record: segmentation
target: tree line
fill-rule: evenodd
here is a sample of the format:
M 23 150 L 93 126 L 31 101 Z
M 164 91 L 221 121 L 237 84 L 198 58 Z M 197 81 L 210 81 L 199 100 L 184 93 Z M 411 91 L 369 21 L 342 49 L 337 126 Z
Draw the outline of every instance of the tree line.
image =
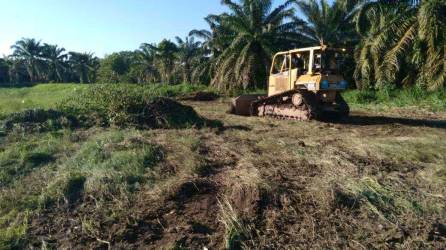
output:
M 364 89 L 373 88 L 378 89 L 390 86 L 400 87 L 414 85 L 433 90 L 445 87 L 446 75 L 445 41 L 446 35 L 446 2 L 442 0 L 337 0 L 330 4 L 325 0 L 285 0 L 275 8 L 272 0 L 222 0 L 221 3 L 229 9 L 226 13 L 208 15 L 205 20 L 210 28 L 203 30 L 193 30 L 184 38 L 176 37 L 175 41 L 164 40 L 156 44 L 143 43 L 137 50 L 117 52 L 100 59 L 90 53 L 66 52 L 64 48 L 39 42 L 34 39 L 22 39 L 12 46 L 13 55 L 0 59 L 0 83 L 41 82 L 74 82 L 87 83 L 98 82 L 161 83 L 174 84 L 183 82 L 209 84 L 224 90 L 239 88 L 265 88 L 272 56 L 276 52 L 295 48 L 325 44 L 330 46 L 348 48 L 352 51 L 345 74 L 352 78 L 358 88 Z

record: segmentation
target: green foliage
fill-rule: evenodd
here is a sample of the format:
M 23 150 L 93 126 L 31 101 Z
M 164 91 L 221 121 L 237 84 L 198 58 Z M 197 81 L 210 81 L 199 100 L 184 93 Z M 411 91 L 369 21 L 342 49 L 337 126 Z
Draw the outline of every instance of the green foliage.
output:
M 294 15 L 294 9 L 290 8 L 292 1 L 287 1 L 274 9 L 272 0 L 242 0 L 235 2 L 230 0 L 226 0 L 221 3 L 228 8 L 230 12 L 219 15 L 211 15 L 207 17 L 208 22 L 213 30 L 218 30 L 213 39 L 215 45 L 221 47 L 221 49 L 213 62 L 213 74 L 212 85 L 222 90 L 226 90 L 234 88 L 262 87 L 266 86 L 268 73 L 271 62 L 271 58 L 273 54 L 281 50 L 301 46 L 306 39 L 300 31 L 304 28 L 304 22 Z
M 160 74 L 162 82 L 169 83 L 174 83 L 174 75 L 175 57 L 178 50 L 177 46 L 169 40 L 165 39 L 159 43 L 157 47 L 154 48 L 156 53 L 155 54 L 155 62 L 159 69 Z
M 223 202 L 219 201 L 221 216 L 220 221 L 224 224 L 226 232 L 225 233 L 226 248 L 231 250 L 242 249 L 245 247 L 244 243 L 252 239 L 251 231 L 251 227 L 244 224 L 242 220 L 232 206 L 229 201 L 225 199 Z
M 377 105 L 395 107 L 408 107 L 412 106 L 425 108 L 434 111 L 446 109 L 446 91 L 442 90 L 434 91 L 428 91 L 419 86 L 401 89 L 398 89 L 391 85 L 380 90 L 351 90 L 343 93 L 343 95 L 349 104 L 366 106 L 369 105 Z
M 205 124 L 205 120 L 198 115 L 192 108 L 181 104 L 171 99 L 165 98 L 162 96 L 169 96 L 177 94 L 183 91 L 190 91 L 190 88 L 184 85 L 176 88 L 161 88 L 155 92 L 153 89 L 142 86 L 116 85 L 98 85 L 91 88 L 66 100 L 61 104 L 60 109 L 69 114 L 75 116 L 79 116 L 79 120 L 84 120 L 88 121 L 92 124 L 107 126 L 111 125 L 120 127 L 133 126 L 140 128 L 181 128 L 193 126 L 201 126 Z
M 97 72 L 99 68 L 100 64 L 99 62 L 99 58 L 95 57 L 93 53 L 87 53 L 69 52 L 69 58 L 67 63 L 69 64 L 76 79 L 78 81 L 81 83 L 91 83 L 96 82 Z
M 91 87 L 87 85 L 71 84 L 39 84 L 31 87 L 9 88 L 0 88 L 0 116 L 29 109 L 52 109 L 56 108 L 56 104 L 69 96 L 74 95 L 84 89 Z
M 68 98 L 83 94 L 86 90 L 96 86 L 97 85 L 63 84 L 39 84 L 31 87 L 9 88 L 0 88 L 0 118 L 8 114 L 29 109 L 55 109 Z M 147 85 L 125 84 L 121 84 L 122 86 L 117 88 L 128 89 L 131 93 L 136 87 L 137 92 L 141 91 L 151 96 L 168 97 L 178 97 L 197 92 L 215 92 L 215 89 L 202 85 L 180 84 L 176 85 L 156 84 Z M 111 88 L 116 87 L 115 85 L 111 85 Z
M 0 65 L 0 79 L 0 83 L 8 84 L 15 83 L 13 84 L 28 82 L 34 83 L 37 82 L 55 82 L 74 81 L 84 83 L 96 82 L 96 74 L 99 64 L 99 59 L 91 53 L 84 53 L 72 52 L 66 53 L 64 48 L 58 47 L 57 45 L 43 44 L 35 39 L 23 38 L 15 43 L 12 47 L 13 51 L 12 55 L 3 59 Z
M 66 61 L 67 57 L 65 53 L 65 48 L 60 48 L 56 45 L 45 44 L 42 48 L 42 57 L 45 58 L 47 66 L 46 78 L 49 81 L 63 82 L 67 78 L 66 73 L 68 69 Z
M 356 42 L 357 42 L 358 38 L 352 21 L 359 6 L 358 1 L 344 0 L 339 0 L 335 1 L 331 4 L 326 0 L 316 1 L 318 0 L 297 0 L 296 4 L 298 8 L 306 18 L 308 29 L 303 30 L 304 34 L 311 39 L 311 42 L 315 45 L 323 44 L 336 47 L 345 46 L 350 46 Z
M 8 136 L 9 143 L 0 152 L 0 200 L 0 248 L 19 248 L 23 243 L 27 227 L 27 218 L 29 212 L 33 214 L 44 209 L 49 209 L 56 205 L 75 205 L 86 197 L 95 199 L 95 208 L 103 212 L 111 209 L 114 213 L 118 212 L 127 201 L 132 201 L 131 196 L 145 185 L 151 185 L 158 175 L 157 164 L 165 159 L 165 154 L 163 148 L 152 142 L 145 136 L 141 136 L 139 132 L 132 130 L 123 131 L 109 130 L 95 135 L 85 141 L 73 142 L 72 133 L 62 134 L 46 133 L 16 137 Z M 63 161 L 56 160 L 63 155 Z M 76 151 L 69 150 L 76 147 Z
M 131 52 L 121 52 L 117 53 L 113 53 L 107 56 L 101 60 L 100 66 L 98 74 L 98 82 L 108 83 L 131 82 L 130 76 L 129 75 L 133 61 L 134 61 L 133 57 L 136 56 Z
M 39 41 L 32 39 L 25 38 L 18 41 L 11 47 L 14 49 L 13 56 L 15 57 L 22 58 L 31 82 L 35 82 L 39 78 L 43 71 L 44 63 L 42 57 L 42 48 Z
M 382 90 L 389 84 L 400 88 L 416 85 L 429 90 L 442 89 L 446 84 L 445 35 L 446 20 L 444 16 L 446 4 L 443 0 L 417 1 L 375 1 L 337 0 L 331 3 L 326 0 L 285 0 L 274 9 L 273 0 L 225 0 L 221 3 L 229 10 L 225 13 L 208 15 L 205 19 L 209 26 L 209 30 L 192 30 L 185 39 L 176 37 L 176 43 L 165 39 L 157 44 L 143 43 L 140 48 L 132 52 L 128 51 L 114 53 L 100 60 L 91 53 L 65 52 L 65 49 L 55 45 L 43 44 L 39 41 L 25 38 L 18 41 L 12 46 L 14 51 L 12 56 L 0 59 L 0 83 L 7 85 L 25 82 L 53 82 L 72 81 L 84 83 L 102 82 L 107 83 L 157 83 L 161 82 L 170 84 L 185 83 L 200 83 L 209 84 L 221 90 L 235 92 L 239 89 L 264 88 L 267 82 L 271 58 L 274 53 L 292 48 L 314 46 L 322 43 L 332 46 L 344 46 L 355 50 L 354 55 L 350 55 L 343 73 L 346 80 L 354 79 L 358 88 L 362 90 L 373 88 Z M 296 16 L 296 9 L 304 16 L 305 21 Z
M 371 86 L 378 88 L 383 88 L 385 83 L 393 83 L 399 86 L 418 84 L 429 90 L 441 89 L 445 86 L 446 78 L 446 61 L 445 57 L 446 21 L 444 14 L 446 7 L 446 2 L 439 0 L 421 1 L 414 3 L 410 1 L 398 1 L 394 2 L 380 1 L 367 1 L 361 8 L 357 16 L 357 31 L 362 37 L 356 51 L 356 59 L 357 65 L 355 75 L 358 88 L 367 88 Z
M 15 210 L 13 210 L 8 213 L 0 216 L 0 249 L 22 249 L 25 238 L 26 231 L 28 227 L 28 213 L 19 213 Z
M 35 135 L 37 136 L 28 135 L 29 139 L 25 140 L 21 139 L 8 145 L 8 147 L 0 151 L 0 187 L 4 186 L 8 186 L 23 177 L 27 175 L 36 169 L 40 168 L 47 165 L 52 164 L 55 160 L 54 154 L 56 154 L 63 143 L 60 136 L 48 134 L 49 135 L 43 136 Z

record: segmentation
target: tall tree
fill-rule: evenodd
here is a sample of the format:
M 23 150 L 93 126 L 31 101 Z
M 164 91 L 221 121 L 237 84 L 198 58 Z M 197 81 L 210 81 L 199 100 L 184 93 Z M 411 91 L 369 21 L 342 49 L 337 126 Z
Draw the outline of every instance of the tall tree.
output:
M 195 41 L 194 37 L 189 36 L 184 40 L 178 37 L 176 37 L 178 48 L 177 56 L 179 61 L 179 67 L 182 74 L 182 81 L 185 83 L 191 83 L 192 77 L 192 70 L 193 64 L 196 60 L 196 58 L 201 56 L 201 42 Z
M 5 58 L 4 59 L 8 67 L 8 73 L 9 83 L 16 84 L 20 83 L 27 82 L 31 79 L 29 79 L 29 74 L 28 74 L 24 59 L 13 57 L 15 56 L 9 56 Z
M 47 75 L 48 75 L 49 80 L 52 80 L 58 82 L 63 82 L 64 80 L 64 74 L 67 66 L 66 63 L 67 55 L 64 48 L 61 48 L 56 45 L 52 45 L 44 43 L 42 50 L 42 57 L 47 61 L 48 69 Z
M 215 42 L 222 44 L 228 44 L 214 62 L 215 71 L 212 84 L 221 89 L 228 89 L 240 87 L 263 87 L 266 85 L 268 72 L 272 55 L 278 51 L 299 45 L 307 39 L 298 32 L 304 28 L 304 22 L 295 17 L 294 9 L 290 7 L 293 1 L 290 0 L 273 9 L 272 0 L 242 0 L 235 2 L 228 0 L 222 0 L 222 4 L 226 6 L 230 11 L 215 18 L 223 31 L 221 36 L 215 38 Z
M 298 8 L 307 20 L 308 28 L 303 31 L 306 36 L 310 38 L 313 43 L 318 44 L 324 44 L 332 46 L 343 46 L 355 44 L 358 40 L 353 20 L 356 14 L 361 1 L 357 0 L 336 0 L 331 6 L 327 0 L 295 0 Z
M 177 46 L 172 42 L 168 40 L 164 39 L 164 40 L 160 42 L 157 46 L 150 45 L 155 52 L 155 62 L 157 66 L 161 76 L 161 80 L 165 83 L 175 83 L 174 74 L 174 70 L 176 54 L 178 50 Z
M 136 75 L 137 81 L 139 83 L 153 83 L 159 80 L 159 72 L 155 64 L 156 49 L 156 45 L 155 45 L 145 43 L 140 46 L 139 50 L 136 51 L 135 56 L 135 61 L 131 70 L 134 75 Z
M 42 47 L 39 41 L 34 39 L 24 38 L 18 41 L 11 47 L 14 51 L 12 52 L 14 57 L 23 59 L 25 63 L 28 74 L 31 82 L 35 82 L 38 80 L 44 66 L 44 62 L 41 57 L 42 55 Z
M 363 5 L 357 19 L 357 31 L 363 36 L 358 48 L 357 57 L 357 68 L 355 74 L 359 87 L 366 87 L 375 84 L 378 89 L 390 83 L 410 84 L 417 83 L 433 90 L 446 86 L 446 53 L 445 49 L 446 39 L 446 2 L 442 0 L 416 1 L 409 0 L 397 1 L 399 2 L 379 1 L 369 1 Z
M 73 71 L 78 79 L 79 79 L 80 83 L 88 83 L 95 82 L 96 74 L 99 67 L 99 59 L 91 53 L 87 53 L 69 52 L 69 63 Z
M 189 36 L 191 36 L 200 39 L 202 43 L 200 50 L 201 56 L 195 58 L 194 63 L 194 68 L 192 72 L 192 82 L 208 83 L 211 81 L 215 72 L 218 67 L 215 63 L 216 59 L 220 56 L 224 49 L 228 47 L 231 41 L 228 39 L 224 39 L 229 32 L 221 23 L 222 19 L 222 15 L 208 15 L 205 19 L 209 26 L 211 30 L 194 30 L 190 31 Z
M 105 58 L 101 59 L 99 71 L 98 73 L 100 82 L 114 83 L 123 82 L 133 82 L 129 78 L 129 74 L 131 66 L 134 60 L 134 52 L 128 51 L 123 51 L 121 52 L 116 52 L 106 56 Z
M 0 58 L 0 83 L 4 84 L 5 83 L 9 83 L 9 66 L 7 62 L 4 58 Z

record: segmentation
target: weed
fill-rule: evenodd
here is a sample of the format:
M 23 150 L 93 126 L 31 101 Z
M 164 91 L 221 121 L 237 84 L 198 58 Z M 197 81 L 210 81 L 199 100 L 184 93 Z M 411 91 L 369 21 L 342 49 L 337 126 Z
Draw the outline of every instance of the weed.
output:
M 220 220 L 224 225 L 226 230 L 225 234 L 226 248 L 232 250 L 240 249 L 244 248 L 244 242 L 251 240 L 252 236 L 251 235 L 251 228 L 243 223 L 230 203 L 227 199 L 223 199 L 223 201 L 219 200 L 220 214 L 221 215 Z

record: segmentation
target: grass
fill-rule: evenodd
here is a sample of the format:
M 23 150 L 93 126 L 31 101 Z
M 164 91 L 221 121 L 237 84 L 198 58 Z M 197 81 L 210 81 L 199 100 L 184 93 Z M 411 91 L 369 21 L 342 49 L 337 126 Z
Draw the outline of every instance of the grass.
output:
M 24 235 L 27 230 L 26 221 L 19 218 L 51 208 L 58 204 L 64 204 L 68 206 L 78 203 L 86 197 L 93 199 L 95 212 L 90 216 L 118 217 L 129 212 L 125 209 L 131 202 L 131 197 L 145 185 L 153 185 L 158 177 L 156 166 L 164 157 L 163 149 L 159 146 L 140 136 L 139 131 L 129 130 L 125 131 L 111 130 L 96 133 L 84 141 L 79 141 L 68 133 L 43 133 L 36 135 L 11 137 L 8 146 L 2 150 L 0 157 L 0 179 L 1 187 L 0 198 L 2 202 L 0 206 L 0 245 L 2 249 L 17 246 L 24 242 Z M 90 218 L 86 215 L 85 219 Z
M 431 111 L 442 111 L 446 110 L 446 90 L 441 90 L 434 92 L 429 92 L 417 87 L 410 87 L 402 90 L 389 88 L 377 91 L 371 90 L 350 90 L 343 93 L 344 97 L 349 104 L 354 107 L 385 110 L 391 108 L 404 108 L 417 107 Z
M 90 87 L 90 85 L 72 84 L 39 84 L 34 86 L 28 87 L 0 88 L 0 115 L 2 115 L 22 111 L 26 109 L 34 109 L 39 108 L 44 109 L 55 108 L 58 103 L 68 96 L 77 93 L 82 90 Z
M 389 88 L 378 91 L 368 90 L 364 91 L 354 90 L 350 90 L 343 93 L 343 95 L 349 104 L 354 107 L 359 108 L 382 110 L 390 108 L 418 107 L 432 111 L 441 111 L 446 109 L 446 91 L 428 92 L 416 87 L 401 90 Z M 0 88 L 0 117 L 4 115 L 29 109 L 48 109 L 55 108 L 64 100 L 70 96 L 76 95 L 97 85 L 97 84 L 84 85 L 82 84 L 39 84 L 29 87 L 5 88 Z M 192 92 L 205 91 L 215 92 L 216 91 L 208 86 L 183 84 L 176 85 L 156 84 L 146 85 L 124 84 L 118 84 L 124 88 L 136 90 L 151 96 L 172 97 L 178 97 Z M 236 91 L 229 95 L 236 96 L 243 94 L 264 94 L 266 90 L 258 89 L 257 90 L 241 91 Z
M 243 244 L 252 238 L 251 233 L 251 229 L 247 226 L 246 226 L 232 206 L 230 202 L 226 199 L 222 200 L 224 201 L 219 201 L 219 205 L 221 212 L 220 211 L 221 216 L 220 220 L 225 227 L 225 233 L 226 249 L 231 250 L 241 249 L 247 247 Z
M 445 242 L 440 233 L 432 236 L 437 226 L 445 224 L 446 136 L 443 125 L 430 126 L 428 121 L 422 125 L 403 123 L 382 118 L 374 111 L 376 95 L 352 108 L 369 107 L 367 114 L 377 116 L 381 122 L 357 125 L 348 121 L 342 124 L 284 121 L 265 118 L 233 116 L 225 113 L 228 104 L 224 101 L 206 102 L 183 102 L 205 119 L 222 121 L 224 126 L 187 126 L 170 129 L 151 129 L 128 126 L 58 126 L 54 117 L 45 117 L 45 130 L 5 130 L 0 138 L 0 249 L 41 248 L 63 248 L 69 229 L 71 246 L 82 248 L 136 248 L 149 245 L 161 249 L 175 244 L 177 248 L 257 248 L 284 249 L 298 245 L 304 248 L 357 248 L 361 246 L 367 248 L 440 248 Z M 180 96 L 185 93 L 204 89 L 183 85 L 150 90 L 155 86 L 130 86 L 128 97 L 120 99 L 120 94 L 113 93 L 117 111 L 127 110 L 118 105 L 120 100 L 138 99 L 145 91 L 147 96 Z M 35 116 L 8 115 L 29 108 L 59 108 L 61 100 L 46 94 L 48 100 L 39 105 L 14 109 L 3 106 L 5 118 L 19 125 Z M 388 112 L 393 116 L 410 116 L 415 108 L 408 106 L 396 112 L 389 108 Z M 445 112 L 438 112 L 436 119 L 446 119 Z M 348 92 L 349 98 L 356 98 L 357 93 Z M 98 87 L 91 85 L 78 93 Z M 66 97 L 74 92 L 61 90 Z M 11 100 L 18 99 L 18 94 L 11 94 Z M 34 98 L 39 99 L 38 95 L 27 93 Z M 430 118 L 425 115 L 418 119 Z
M 84 91 L 96 86 L 100 84 L 70 84 L 37 84 L 33 86 L 6 88 L 0 88 L 0 117 L 10 113 L 19 112 L 28 109 L 53 109 L 55 108 L 68 97 L 77 95 Z M 199 85 L 180 84 L 175 86 L 164 84 L 138 85 L 132 84 L 118 84 L 127 89 L 133 89 L 147 93 L 153 96 L 168 97 L 174 97 L 179 96 L 193 92 L 202 91 L 215 91 L 207 86 Z

